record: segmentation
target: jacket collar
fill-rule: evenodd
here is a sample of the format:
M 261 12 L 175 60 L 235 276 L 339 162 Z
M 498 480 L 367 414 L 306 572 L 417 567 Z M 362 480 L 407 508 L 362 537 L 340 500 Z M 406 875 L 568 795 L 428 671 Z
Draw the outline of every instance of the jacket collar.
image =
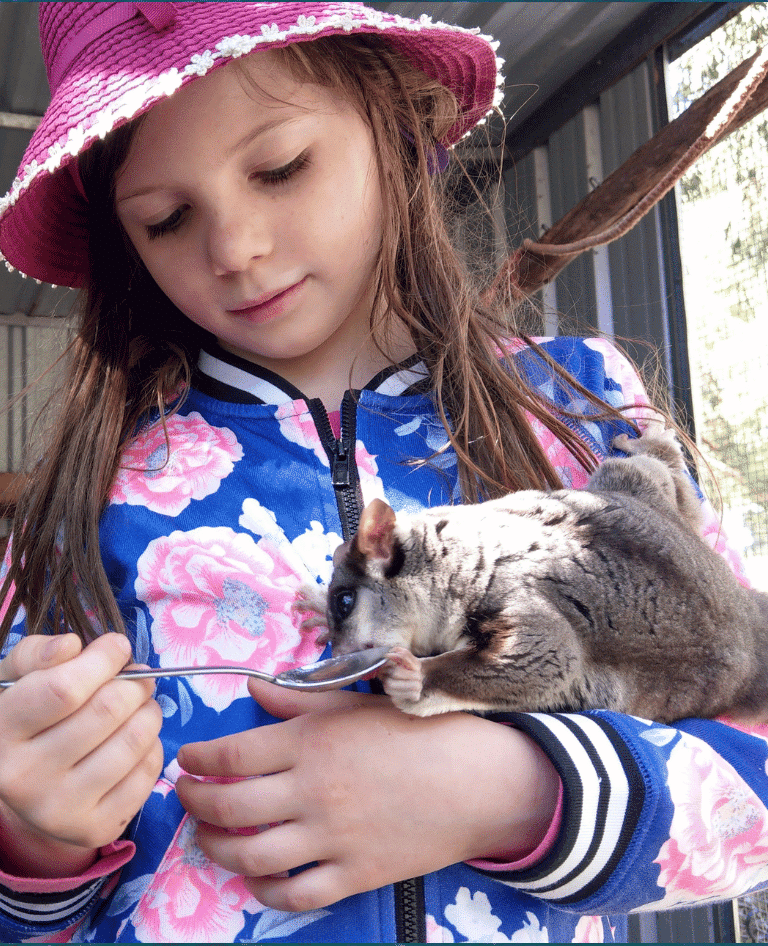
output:
M 293 400 L 308 400 L 302 392 L 277 374 L 230 353 L 214 342 L 208 344 L 200 353 L 194 379 L 194 386 L 203 393 L 222 401 L 234 403 L 279 405 Z M 424 392 L 429 382 L 428 370 L 418 356 L 414 356 L 399 365 L 390 366 L 375 375 L 363 389 L 394 397 Z

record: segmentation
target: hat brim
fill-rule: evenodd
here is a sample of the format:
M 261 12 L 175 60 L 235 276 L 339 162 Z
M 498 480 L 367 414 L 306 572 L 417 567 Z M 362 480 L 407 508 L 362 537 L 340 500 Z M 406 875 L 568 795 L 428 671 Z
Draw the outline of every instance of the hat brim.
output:
M 88 267 L 87 207 L 66 167 L 82 152 L 117 127 L 138 116 L 185 85 L 245 54 L 333 35 L 380 34 L 412 63 L 455 94 L 461 115 L 442 143 L 454 145 L 492 110 L 499 100 L 500 72 L 493 41 L 477 32 L 434 21 L 425 16 L 416 21 L 375 11 L 360 4 L 266 3 L 198 3 L 177 4 L 182 10 L 169 27 L 157 31 L 142 15 L 133 17 L 89 44 L 57 87 L 50 104 L 27 149 L 18 175 L 7 195 L 0 202 L 0 251 L 7 265 L 44 282 L 74 287 L 83 285 Z M 273 22 L 279 6 L 282 23 Z

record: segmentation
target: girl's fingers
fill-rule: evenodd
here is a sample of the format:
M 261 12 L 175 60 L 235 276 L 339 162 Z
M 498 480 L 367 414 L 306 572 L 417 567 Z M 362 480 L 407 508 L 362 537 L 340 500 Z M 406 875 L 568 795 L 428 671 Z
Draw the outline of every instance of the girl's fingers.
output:
M 160 711 L 150 703 L 140 709 L 126 726 L 83 762 L 72 767 L 60 764 L 59 755 L 45 756 L 27 743 L 5 757 L 8 765 L 0 767 L 0 797 L 26 823 L 42 834 L 56 840 L 89 848 L 98 847 L 119 837 L 127 823 L 148 797 L 162 768 L 162 748 L 158 736 Z
M 58 787 L 59 792 L 68 792 L 66 805 L 57 807 L 51 804 L 35 805 L 33 799 L 28 800 L 27 809 L 18 811 L 30 825 L 57 841 L 87 848 L 98 848 L 113 841 L 122 834 L 131 818 L 138 812 L 153 790 L 163 765 L 163 750 L 160 741 L 156 739 L 143 757 L 134 763 L 130 771 L 118 781 L 109 785 L 105 795 L 98 794 L 106 785 L 85 783 L 70 772 Z
M 158 741 L 162 723 L 162 712 L 159 705 L 150 698 L 137 708 L 121 726 L 108 738 L 87 754 L 83 755 L 73 766 L 70 778 L 75 779 L 97 798 L 107 794 L 136 768 L 153 749 Z
M 338 709 L 346 709 L 361 705 L 368 704 L 373 700 L 384 700 L 388 698 L 344 690 L 318 692 L 305 692 L 293 690 L 253 678 L 248 681 L 249 691 L 253 699 L 271 715 L 281 719 L 287 719 L 306 714 Z
M 130 643 L 124 635 L 111 633 L 99 637 L 73 658 L 52 667 L 33 670 L 22 676 L 14 686 L 0 693 L 2 704 L 2 727 L 0 734 L 12 734 L 17 741 L 29 739 L 72 715 L 105 683 L 113 677 L 131 657 Z
M 68 768 L 80 763 L 105 744 L 114 746 L 111 753 L 110 766 L 118 763 L 114 757 L 120 749 L 128 757 L 134 756 L 132 743 L 141 738 L 142 734 L 137 735 L 135 714 L 146 706 L 150 721 L 156 719 L 161 710 L 153 699 L 154 680 L 116 680 L 112 679 L 101 685 L 87 701 L 66 718 L 37 735 L 34 740 L 35 751 L 45 757 L 57 759 L 61 768 Z
M 162 766 L 161 749 L 158 737 L 162 716 L 159 706 L 149 699 L 92 752 L 83 757 L 78 738 L 60 724 L 28 742 L 6 748 L 4 759 L 8 764 L 0 768 L 0 795 L 11 808 L 39 831 L 63 841 L 91 846 L 100 846 L 103 832 L 112 833 L 111 841 L 122 832 L 121 824 L 134 814 L 138 806 L 116 822 L 107 822 L 97 814 L 106 796 L 137 770 L 151 769 L 151 782 L 147 776 L 139 777 L 144 795 L 139 805 L 146 799 Z
M 251 731 L 204 742 L 187 744 L 180 749 L 178 760 L 183 769 L 195 775 L 210 775 L 228 777 L 244 777 L 267 774 L 288 769 L 295 764 L 297 747 L 301 738 L 300 729 L 290 723 L 304 715 L 386 704 L 391 705 L 388 698 L 344 690 L 312 693 L 305 693 L 252 679 L 248 683 L 251 696 L 271 715 L 287 721 L 257 728 Z
M 290 790 L 290 776 L 284 772 L 253 779 L 246 779 L 226 784 L 201 781 L 188 776 L 181 776 L 176 783 L 176 791 L 182 804 L 196 819 L 221 828 L 241 829 L 294 819 L 300 814 L 295 793 Z
M 155 740 L 154 745 L 134 768 L 102 798 L 94 809 L 90 821 L 90 832 L 85 841 L 85 847 L 100 847 L 112 841 L 121 835 L 130 820 L 141 808 L 151 793 L 163 768 L 163 747 L 159 740 Z M 76 842 L 83 843 L 82 839 Z
M 358 887 L 350 886 L 346 872 L 337 864 L 329 861 L 320 863 L 289 877 L 271 876 L 247 876 L 244 880 L 246 886 L 262 904 L 272 909 L 288 912 L 301 912 L 321 909 L 344 898 L 367 889 L 362 882 Z
M 199 824 L 196 834 L 196 841 L 201 850 L 213 861 L 231 872 L 244 877 L 259 877 L 292 870 L 322 859 L 325 855 L 323 847 L 314 845 L 311 839 L 298 823 L 288 822 L 247 835 L 233 833 L 211 825 Z
M 32 635 L 21 640 L 0 663 L 0 680 L 17 680 L 34 670 L 53 666 L 71 659 L 81 651 L 83 645 L 77 635 L 70 633 L 56 636 L 40 635 Z
M 195 775 L 240 778 L 279 772 L 293 767 L 295 761 L 296 725 L 293 720 L 259 727 L 255 729 L 204 742 L 191 743 L 181 747 L 178 754 L 178 761 L 182 769 Z

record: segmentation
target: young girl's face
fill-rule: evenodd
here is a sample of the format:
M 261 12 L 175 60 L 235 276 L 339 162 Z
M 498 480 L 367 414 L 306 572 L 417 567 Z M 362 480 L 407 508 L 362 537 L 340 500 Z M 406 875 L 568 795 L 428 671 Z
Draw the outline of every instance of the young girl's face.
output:
M 370 128 L 357 112 L 333 91 L 295 81 L 276 55 L 267 51 L 252 56 L 246 64 L 253 86 L 235 64 L 220 68 L 155 106 L 141 122 L 116 181 L 117 214 L 146 267 L 164 293 L 192 321 L 214 334 L 225 349 L 281 374 L 299 386 L 331 363 L 348 373 L 356 355 L 376 350 L 369 337 L 374 278 L 381 240 L 381 197 Z

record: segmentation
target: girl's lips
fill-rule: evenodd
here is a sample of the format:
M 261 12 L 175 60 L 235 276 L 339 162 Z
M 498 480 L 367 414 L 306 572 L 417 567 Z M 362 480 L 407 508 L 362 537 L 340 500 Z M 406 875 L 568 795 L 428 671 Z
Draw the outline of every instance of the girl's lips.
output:
M 232 315 L 256 323 L 267 321 L 280 315 L 293 303 L 303 287 L 307 277 L 283 290 L 272 295 L 268 295 L 255 303 L 247 303 L 241 307 L 227 311 Z

